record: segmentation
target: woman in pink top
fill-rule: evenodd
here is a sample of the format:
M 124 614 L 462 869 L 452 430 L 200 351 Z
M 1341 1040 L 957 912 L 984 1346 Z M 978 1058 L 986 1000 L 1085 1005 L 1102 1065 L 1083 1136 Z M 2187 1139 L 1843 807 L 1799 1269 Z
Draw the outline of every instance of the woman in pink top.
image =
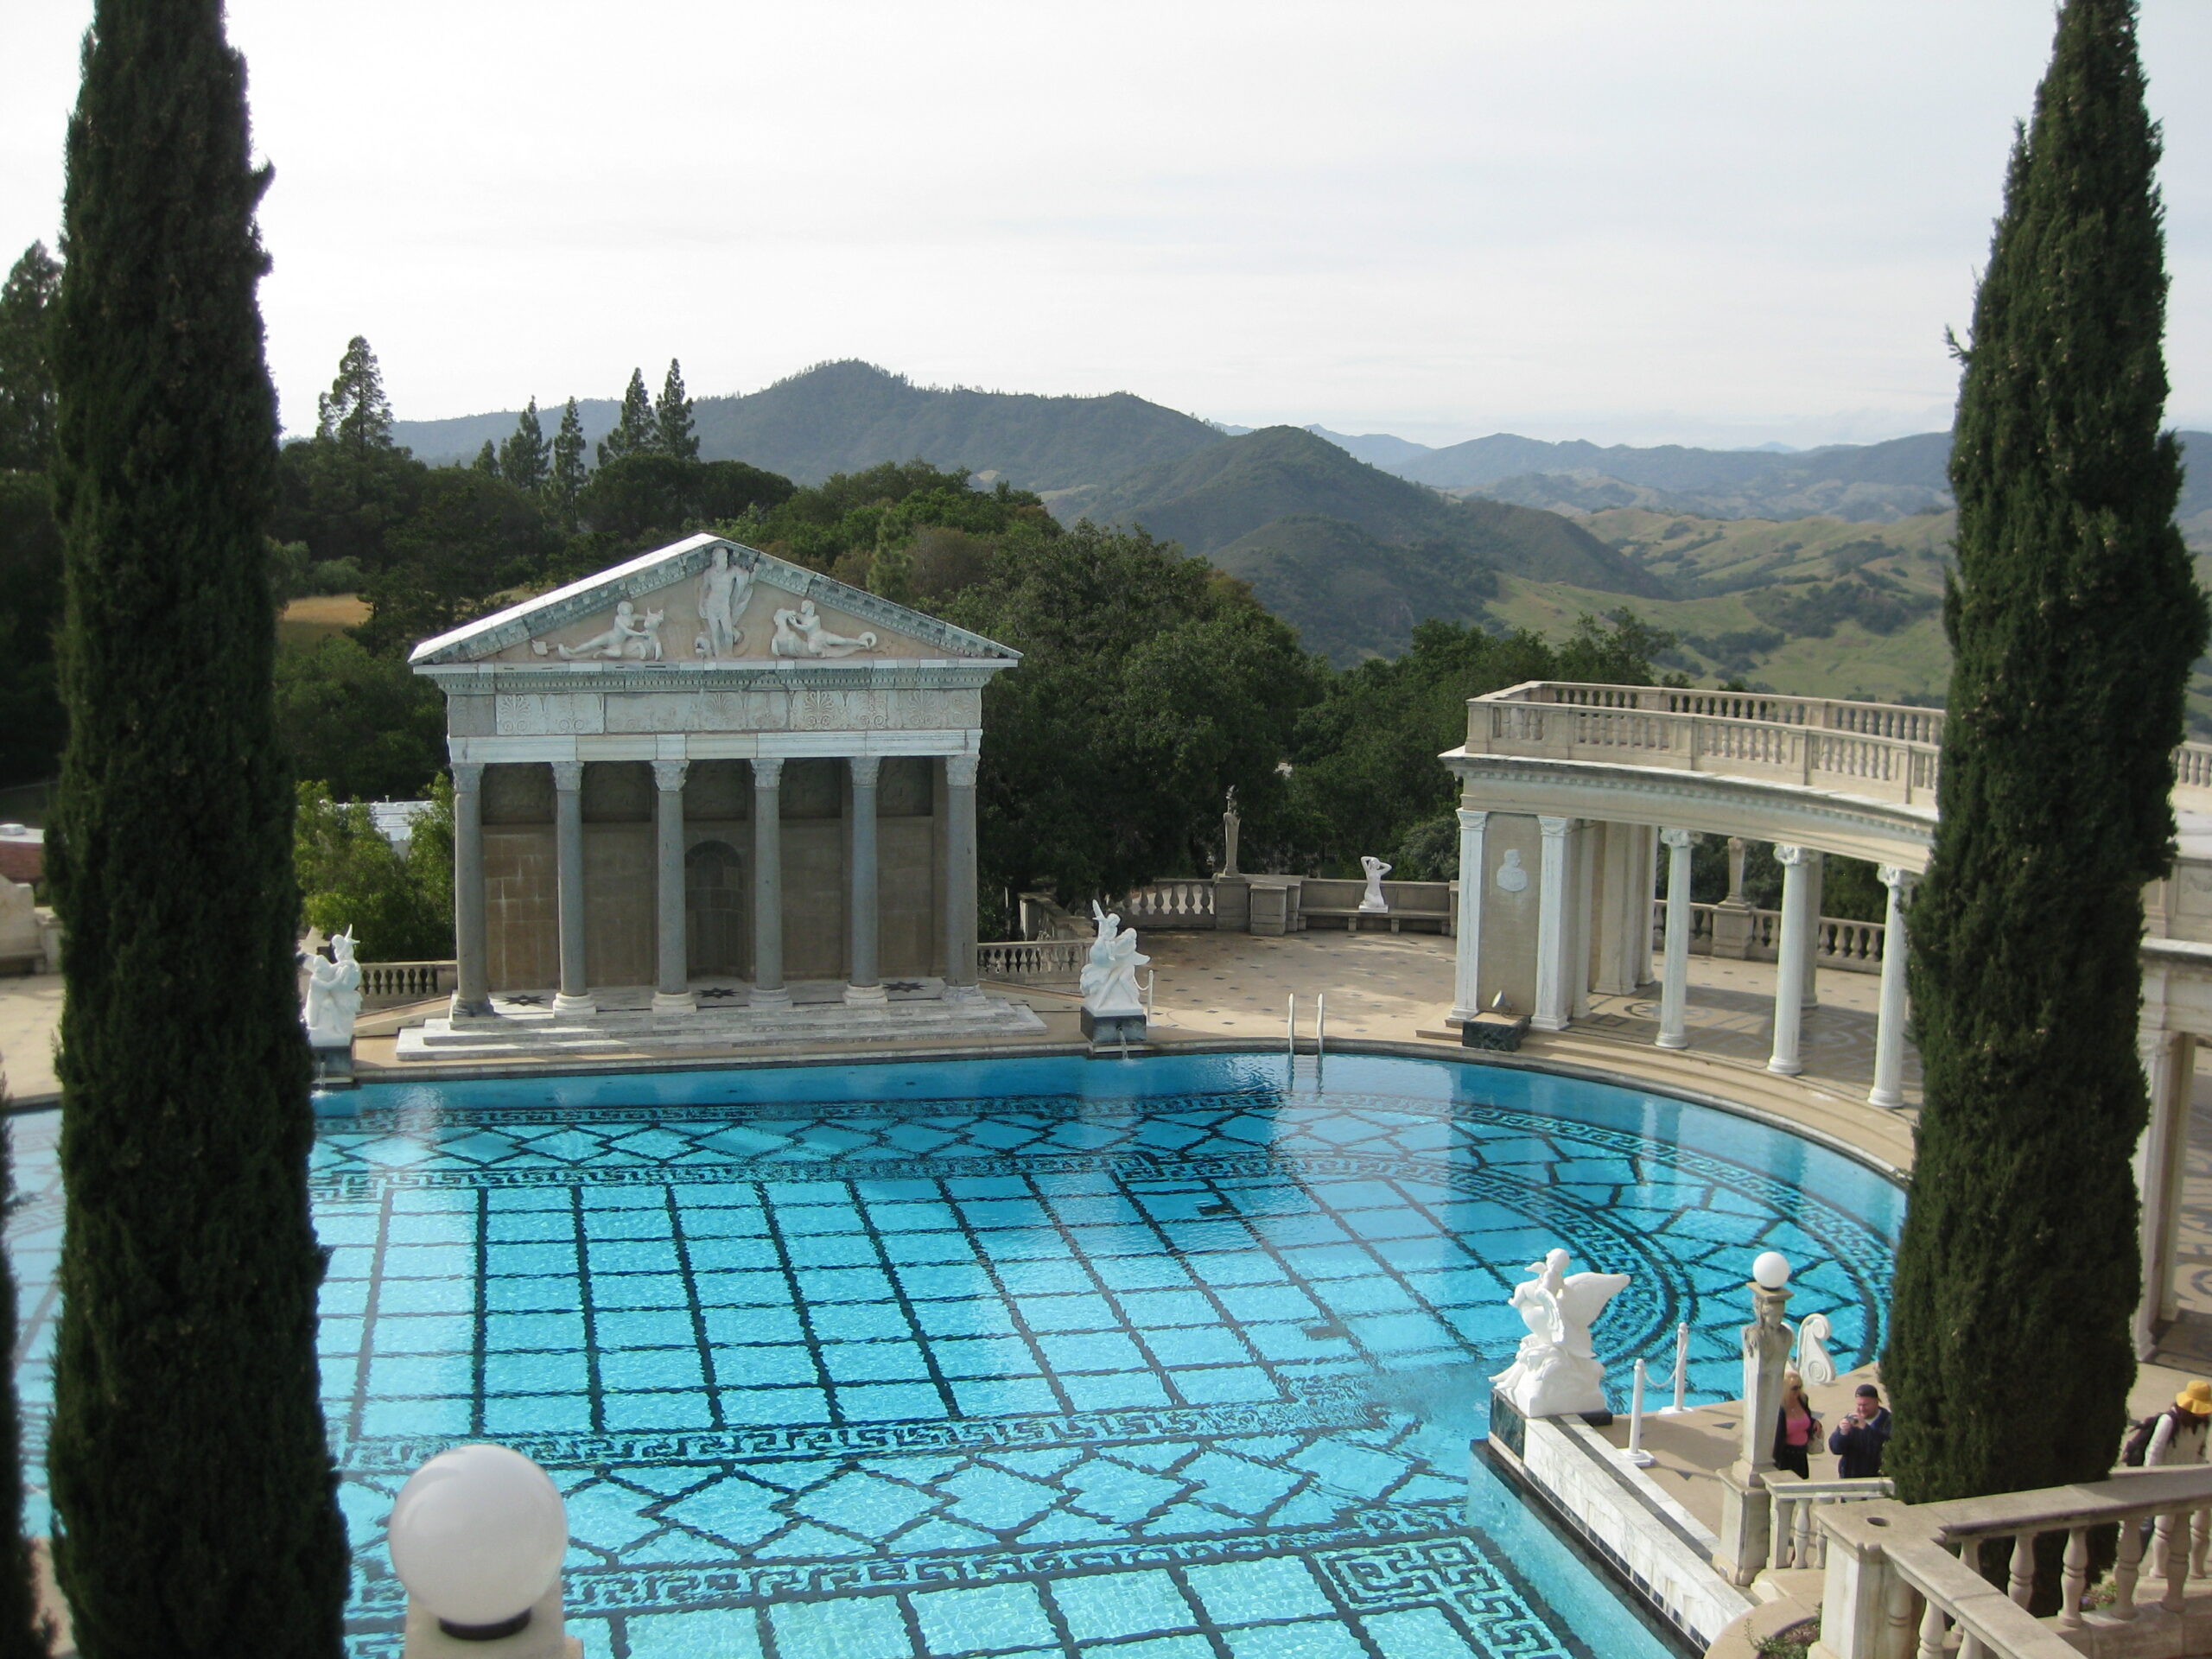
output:
M 1820 1440 L 1821 1420 L 1813 1413 L 1805 1398 L 1802 1376 L 1793 1370 L 1784 1374 L 1782 1406 L 1778 1413 L 1772 1459 L 1777 1467 L 1794 1472 L 1802 1478 L 1809 1478 L 1808 1447 Z

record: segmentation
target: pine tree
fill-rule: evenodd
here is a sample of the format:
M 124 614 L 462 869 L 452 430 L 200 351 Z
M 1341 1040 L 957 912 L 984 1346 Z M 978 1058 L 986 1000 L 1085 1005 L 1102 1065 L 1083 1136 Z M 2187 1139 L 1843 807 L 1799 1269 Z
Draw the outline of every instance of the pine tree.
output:
M 687 396 L 678 361 L 671 358 L 659 399 L 654 408 L 658 450 L 680 461 L 696 461 L 699 457 L 699 442 L 694 428 L 692 403 Z
M 573 527 L 576 519 L 577 502 L 587 480 L 586 446 L 576 399 L 569 398 L 554 442 L 547 486 L 558 522 L 564 528 Z
M 486 438 L 472 464 L 474 471 L 493 478 L 500 477 L 500 468 L 497 450 L 493 442 Z
M 318 435 L 357 449 L 392 447 L 392 413 L 383 388 L 379 365 L 365 338 L 357 335 L 349 341 L 330 391 L 318 397 Z
M 601 465 L 632 454 L 653 453 L 658 448 L 659 432 L 650 398 L 639 370 L 635 368 L 624 394 L 615 428 L 597 446 L 597 459 Z
M 537 406 L 532 396 L 525 410 L 518 418 L 515 432 L 501 446 L 499 455 L 499 474 L 518 488 L 534 494 L 543 490 L 547 480 L 548 453 Z
M 41 243 L 34 242 L 15 264 L 0 290 L 0 469 L 45 470 L 51 460 L 54 392 L 48 334 L 51 308 L 60 283 L 60 268 Z
M 2145 1087 L 2136 1054 L 2141 886 L 2167 871 L 2174 826 L 2169 803 L 2189 666 L 2207 642 L 2207 611 L 2172 518 L 2180 485 L 2177 444 L 2159 425 L 2167 388 L 2161 345 L 2166 286 L 2155 169 L 2159 137 L 2146 116 L 2131 0 L 2067 0 L 2031 125 L 2018 137 L 1964 368 L 1950 478 L 1959 503 L 1958 568 L 1944 610 L 1955 656 L 1933 856 L 1908 929 L 1925 1096 L 1885 1368 L 1898 1425 L 1888 1465 L 1904 1497 L 1917 1503 L 2102 1478 L 2120 1446 L 2134 1363 L 2128 1331 L 2139 1281 L 2132 1155 L 2146 1118 Z M 2033 1390 L 2032 1424 L 2022 1423 L 2021 1387 Z
M 319 1396 L 315 1300 L 322 1271 L 306 1191 L 312 1123 L 296 982 L 292 797 L 271 709 L 274 622 L 264 534 L 276 482 L 276 423 L 255 288 L 267 267 L 254 217 L 270 175 L 251 164 L 243 60 L 225 41 L 220 0 L 96 0 L 67 153 L 64 273 L 56 311 L 56 501 L 67 540 L 61 678 L 71 725 L 48 844 L 48 876 L 70 936 L 59 1070 L 64 1096 L 60 1158 L 68 1207 L 49 1457 L 56 1568 L 85 1659 L 228 1659 L 238 1653 L 337 1659 L 349 1563 Z M 361 394 L 334 422 L 364 421 L 378 399 Z

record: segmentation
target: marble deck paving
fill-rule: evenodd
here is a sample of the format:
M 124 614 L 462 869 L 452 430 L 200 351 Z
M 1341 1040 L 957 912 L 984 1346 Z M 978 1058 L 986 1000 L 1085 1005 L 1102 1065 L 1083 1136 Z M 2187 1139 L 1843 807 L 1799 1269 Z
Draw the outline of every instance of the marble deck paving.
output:
M 324 1300 L 327 1399 L 359 1565 L 351 1641 L 357 1656 L 397 1654 L 400 1598 L 379 1547 L 389 1497 L 423 1457 L 464 1438 L 504 1439 L 544 1461 L 569 1497 L 573 1625 L 597 1655 L 855 1659 L 1019 1655 L 1146 1659 L 1460 1659 L 1468 1655 L 1591 1656 L 1587 1607 L 1560 1606 L 1465 1521 L 1465 1449 L 1483 1387 L 1520 1334 L 1503 1297 L 1525 1262 L 1554 1240 L 1638 1275 L 1603 1332 L 1611 1361 L 1661 1351 L 1678 1317 L 1694 1324 L 1695 1390 L 1728 1392 L 1744 1255 L 1772 1245 L 1803 1262 L 1800 1307 L 1829 1311 L 1846 1354 L 1873 1344 L 1864 1319 L 1887 1274 L 1878 1229 L 1728 1158 L 1656 1146 L 1635 1129 L 1497 1107 L 1274 1084 L 1249 1066 L 1237 1084 L 1145 1103 L 1072 1098 L 384 1110 L 322 1125 L 314 1168 L 318 1223 L 334 1253 Z M 26 1191 L 13 1252 L 25 1281 L 24 1389 L 37 1402 L 51 1339 L 52 1114 L 22 1122 Z

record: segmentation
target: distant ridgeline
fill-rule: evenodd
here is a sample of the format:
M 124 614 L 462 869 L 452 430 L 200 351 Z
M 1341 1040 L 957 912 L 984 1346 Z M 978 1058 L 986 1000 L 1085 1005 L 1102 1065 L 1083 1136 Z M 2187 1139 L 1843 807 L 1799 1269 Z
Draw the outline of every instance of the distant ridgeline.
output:
M 1040 493 L 1057 518 L 1144 527 L 1250 582 L 1262 601 L 1299 627 L 1309 645 L 1341 662 L 1401 650 L 1423 618 L 1549 622 L 1516 587 L 1500 611 L 1501 577 L 1536 584 L 1584 607 L 1693 599 L 1713 592 L 1713 572 L 1662 562 L 1678 552 L 1585 518 L 1627 512 L 1727 521 L 1838 518 L 1877 527 L 1947 512 L 1947 433 L 1793 453 L 1554 443 L 1502 434 L 1438 449 L 1392 436 L 1279 427 L 1238 434 L 1131 395 L 1055 397 L 920 386 L 867 363 L 825 363 L 750 395 L 694 400 L 702 458 L 741 460 L 807 485 L 890 460 L 920 459 Z M 1919 597 L 1858 592 L 1884 575 L 1877 569 L 1847 591 L 1800 593 L 1746 610 L 1667 620 L 1727 644 L 1684 665 L 1759 667 L 1766 653 L 1743 648 L 1770 636 L 1828 638 L 1840 622 L 1892 632 L 1923 613 Z M 393 437 L 426 461 L 463 461 L 514 430 L 513 410 L 440 421 L 394 423 Z M 2212 546 L 2212 434 L 2184 434 L 2200 457 L 2181 509 L 2193 540 Z M 595 440 L 614 423 L 613 400 L 579 402 L 586 437 Z

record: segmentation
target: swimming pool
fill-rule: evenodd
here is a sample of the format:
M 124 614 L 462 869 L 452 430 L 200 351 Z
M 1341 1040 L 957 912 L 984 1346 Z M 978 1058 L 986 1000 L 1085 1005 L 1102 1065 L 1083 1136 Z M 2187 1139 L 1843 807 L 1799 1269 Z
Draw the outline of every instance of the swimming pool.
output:
M 313 1164 L 316 1224 L 333 1256 L 322 1298 L 325 1397 L 358 1563 L 350 1637 L 356 1656 L 397 1655 L 404 1596 L 383 1555 L 382 1522 L 407 1474 L 448 1444 L 497 1438 L 543 1462 L 568 1497 L 570 1626 L 593 1654 L 634 1658 L 1448 1659 L 1491 1654 L 1653 1659 L 1666 1650 L 1554 1537 L 1479 1472 L 1471 1509 L 1465 1446 L 1522 1329 L 1504 1296 L 1547 1247 L 1635 1277 L 1595 1333 L 1611 1375 L 1641 1355 L 1664 1369 L 1676 1320 L 1691 1323 L 1693 1397 L 1733 1395 L 1749 1256 L 1777 1248 L 1797 1265 L 1791 1314 L 1827 1313 L 1842 1365 L 1874 1351 L 1903 1197 L 1890 1182 L 1837 1154 L 1736 1116 L 1662 1097 L 1518 1070 L 1342 1055 L 1325 1062 L 1242 1056 L 907 1064 L 363 1088 L 321 1123 Z M 35 1423 L 45 1394 L 58 1220 L 48 1116 L 18 1121 L 23 1388 Z

